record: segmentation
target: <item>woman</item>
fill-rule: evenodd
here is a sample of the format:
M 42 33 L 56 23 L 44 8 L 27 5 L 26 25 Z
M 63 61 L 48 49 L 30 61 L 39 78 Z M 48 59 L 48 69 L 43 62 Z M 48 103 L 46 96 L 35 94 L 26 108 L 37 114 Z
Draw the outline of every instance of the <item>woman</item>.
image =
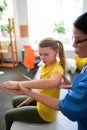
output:
M 78 130 L 87 130 L 87 63 L 83 68 L 80 74 L 75 77 L 72 84 L 68 81 L 64 75 L 63 74 L 63 79 L 64 81 L 60 84 L 60 88 L 71 88 L 71 91 L 63 98 L 65 99 L 59 100 L 43 94 L 40 94 L 33 92 L 26 88 L 21 85 L 20 86 L 20 91 L 36 100 L 53 109 L 61 111 L 63 114 L 71 120 L 73 121 L 77 121 L 78 125 Z M 78 56 L 82 58 L 86 58 L 87 56 L 87 12 L 77 18 L 73 24 L 73 47 L 75 48 L 75 52 Z
M 35 88 L 38 89 L 38 93 L 42 93 L 58 99 L 60 91 L 58 87 L 62 80 L 62 74 L 65 74 L 66 72 L 65 56 L 63 46 L 61 42 L 57 40 L 51 38 L 47 38 L 40 41 L 38 49 L 40 56 L 40 57 L 44 64 L 43 64 L 39 80 L 25 81 L 18 82 L 14 81 L 10 81 L 6 82 L 1 85 L 1 88 L 5 88 L 13 91 L 17 93 L 21 93 L 19 91 L 20 85 L 21 85 L 28 88 L 29 89 Z M 39 102 L 37 102 L 32 98 L 25 96 L 16 96 L 13 100 L 13 104 L 14 108 L 7 111 L 5 115 L 6 125 L 6 130 L 10 130 L 13 121 L 18 121 L 32 123 L 49 123 L 54 121 L 57 117 L 57 111 L 54 110 L 44 105 Z M 57 55 L 59 60 L 57 62 Z

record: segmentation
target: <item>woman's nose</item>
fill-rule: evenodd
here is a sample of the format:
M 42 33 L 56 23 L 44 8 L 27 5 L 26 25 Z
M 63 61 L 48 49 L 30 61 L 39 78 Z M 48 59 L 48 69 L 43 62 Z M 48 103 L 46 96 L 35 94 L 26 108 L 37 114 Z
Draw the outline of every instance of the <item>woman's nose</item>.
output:
M 71 45 L 75 48 L 76 48 L 76 44 L 74 43 Z

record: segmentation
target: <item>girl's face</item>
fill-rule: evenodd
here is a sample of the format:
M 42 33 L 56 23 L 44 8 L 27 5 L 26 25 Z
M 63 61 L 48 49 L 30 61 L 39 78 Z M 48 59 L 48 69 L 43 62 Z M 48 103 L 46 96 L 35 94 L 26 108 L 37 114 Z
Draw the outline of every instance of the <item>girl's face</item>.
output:
M 45 47 L 43 48 L 39 47 L 38 50 L 40 55 L 40 59 L 44 62 L 44 64 L 48 66 L 56 62 L 56 59 L 57 51 L 53 50 L 49 47 Z
M 73 45 L 74 49 L 75 47 L 75 52 L 78 56 L 82 58 L 86 58 L 87 56 L 87 35 L 83 33 L 78 29 L 74 27 L 73 28 L 73 39 L 74 37 Z

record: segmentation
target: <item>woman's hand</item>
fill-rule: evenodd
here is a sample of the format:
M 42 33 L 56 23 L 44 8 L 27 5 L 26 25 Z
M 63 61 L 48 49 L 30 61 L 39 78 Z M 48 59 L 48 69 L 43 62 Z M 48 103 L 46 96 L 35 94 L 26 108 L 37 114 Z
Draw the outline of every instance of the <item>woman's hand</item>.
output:
M 65 75 L 62 75 L 63 80 L 60 85 L 59 88 L 70 89 L 71 89 L 71 85 L 72 85 L 70 81 L 67 79 Z
M 21 85 L 20 86 L 20 91 L 24 94 L 30 96 L 32 92 L 31 89 L 24 87 Z
M 23 95 L 24 93 L 20 90 L 12 90 L 14 89 L 10 90 L 12 92 L 19 95 Z

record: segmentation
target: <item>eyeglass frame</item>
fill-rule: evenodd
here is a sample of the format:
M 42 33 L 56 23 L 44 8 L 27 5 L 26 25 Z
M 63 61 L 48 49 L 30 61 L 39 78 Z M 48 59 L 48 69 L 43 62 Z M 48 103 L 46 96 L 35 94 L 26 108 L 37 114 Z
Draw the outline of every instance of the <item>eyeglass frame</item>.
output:
M 87 38 L 80 40 L 76 40 L 78 41 L 73 40 L 74 39 L 76 38 L 72 37 L 73 42 L 74 43 L 78 45 L 79 44 L 87 40 Z

